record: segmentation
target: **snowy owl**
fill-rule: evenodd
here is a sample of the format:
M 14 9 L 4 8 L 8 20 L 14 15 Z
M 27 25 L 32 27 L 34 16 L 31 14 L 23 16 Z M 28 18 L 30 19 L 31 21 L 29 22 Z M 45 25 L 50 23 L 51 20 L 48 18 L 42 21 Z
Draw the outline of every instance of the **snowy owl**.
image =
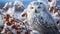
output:
M 30 3 L 27 9 L 27 21 L 29 25 L 29 29 L 39 31 L 40 33 L 41 34 L 54 34 L 52 33 L 57 34 L 56 32 L 58 29 L 57 25 L 51 16 L 47 11 L 48 11 L 48 7 L 45 7 L 47 6 L 43 3 L 45 2 L 39 1 L 41 2 L 35 1 L 34 1 Z

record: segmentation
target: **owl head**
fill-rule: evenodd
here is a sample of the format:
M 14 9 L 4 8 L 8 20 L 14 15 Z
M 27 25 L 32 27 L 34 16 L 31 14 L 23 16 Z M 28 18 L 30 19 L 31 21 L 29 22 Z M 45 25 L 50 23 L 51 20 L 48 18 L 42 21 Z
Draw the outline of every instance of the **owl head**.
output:
M 34 1 L 30 3 L 27 9 L 27 18 L 30 20 L 33 15 L 36 15 L 41 13 L 42 12 L 47 12 L 48 11 L 48 7 L 47 6 L 49 5 L 47 5 L 42 1 L 37 2 L 39 1 Z
M 48 9 L 47 5 L 42 1 L 37 2 L 39 1 L 34 1 L 30 3 L 27 8 L 26 11 L 25 10 L 22 14 L 22 16 L 27 16 L 27 19 L 30 19 L 33 15 L 37 14 L 41 14 L 39 13 L 44 11 L 45 12 L 49 11 L 48 10 Z
M 39 1 L 34 1 L 30 3 L 27 9 L 28 9 L 28 12 L 40 13 L 38 12 L 42 11 L 47 11 L 48 9 L 47 5 L 42 1 L 38 2 Z

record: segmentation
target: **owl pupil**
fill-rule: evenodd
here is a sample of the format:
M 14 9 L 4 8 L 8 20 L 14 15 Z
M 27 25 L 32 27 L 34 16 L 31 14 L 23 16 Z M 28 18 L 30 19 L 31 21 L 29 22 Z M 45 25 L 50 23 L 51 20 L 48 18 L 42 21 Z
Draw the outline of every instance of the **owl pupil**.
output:
M 33 9 L 33 7 L 30 8 Z
M 40 4 L 42 4 L 41 2 Z

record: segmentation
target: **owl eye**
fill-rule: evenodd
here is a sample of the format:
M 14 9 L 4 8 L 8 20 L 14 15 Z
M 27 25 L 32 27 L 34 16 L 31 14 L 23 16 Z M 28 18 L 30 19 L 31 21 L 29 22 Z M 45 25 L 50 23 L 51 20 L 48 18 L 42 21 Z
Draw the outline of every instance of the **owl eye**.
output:
M 44 4 L 42 2 L 39 4 Z
M 34 7 L 31 7 L 31 9 L 34 9 Z
M 38 7 L 39 10 L 41 7 Z

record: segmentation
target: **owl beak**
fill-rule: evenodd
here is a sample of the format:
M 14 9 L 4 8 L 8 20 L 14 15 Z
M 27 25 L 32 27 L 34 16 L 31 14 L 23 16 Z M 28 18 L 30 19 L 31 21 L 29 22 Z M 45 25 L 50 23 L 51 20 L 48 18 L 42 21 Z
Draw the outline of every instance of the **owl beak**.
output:
M 37 10 L 35 8 L 35 13 L 37 13 Z

